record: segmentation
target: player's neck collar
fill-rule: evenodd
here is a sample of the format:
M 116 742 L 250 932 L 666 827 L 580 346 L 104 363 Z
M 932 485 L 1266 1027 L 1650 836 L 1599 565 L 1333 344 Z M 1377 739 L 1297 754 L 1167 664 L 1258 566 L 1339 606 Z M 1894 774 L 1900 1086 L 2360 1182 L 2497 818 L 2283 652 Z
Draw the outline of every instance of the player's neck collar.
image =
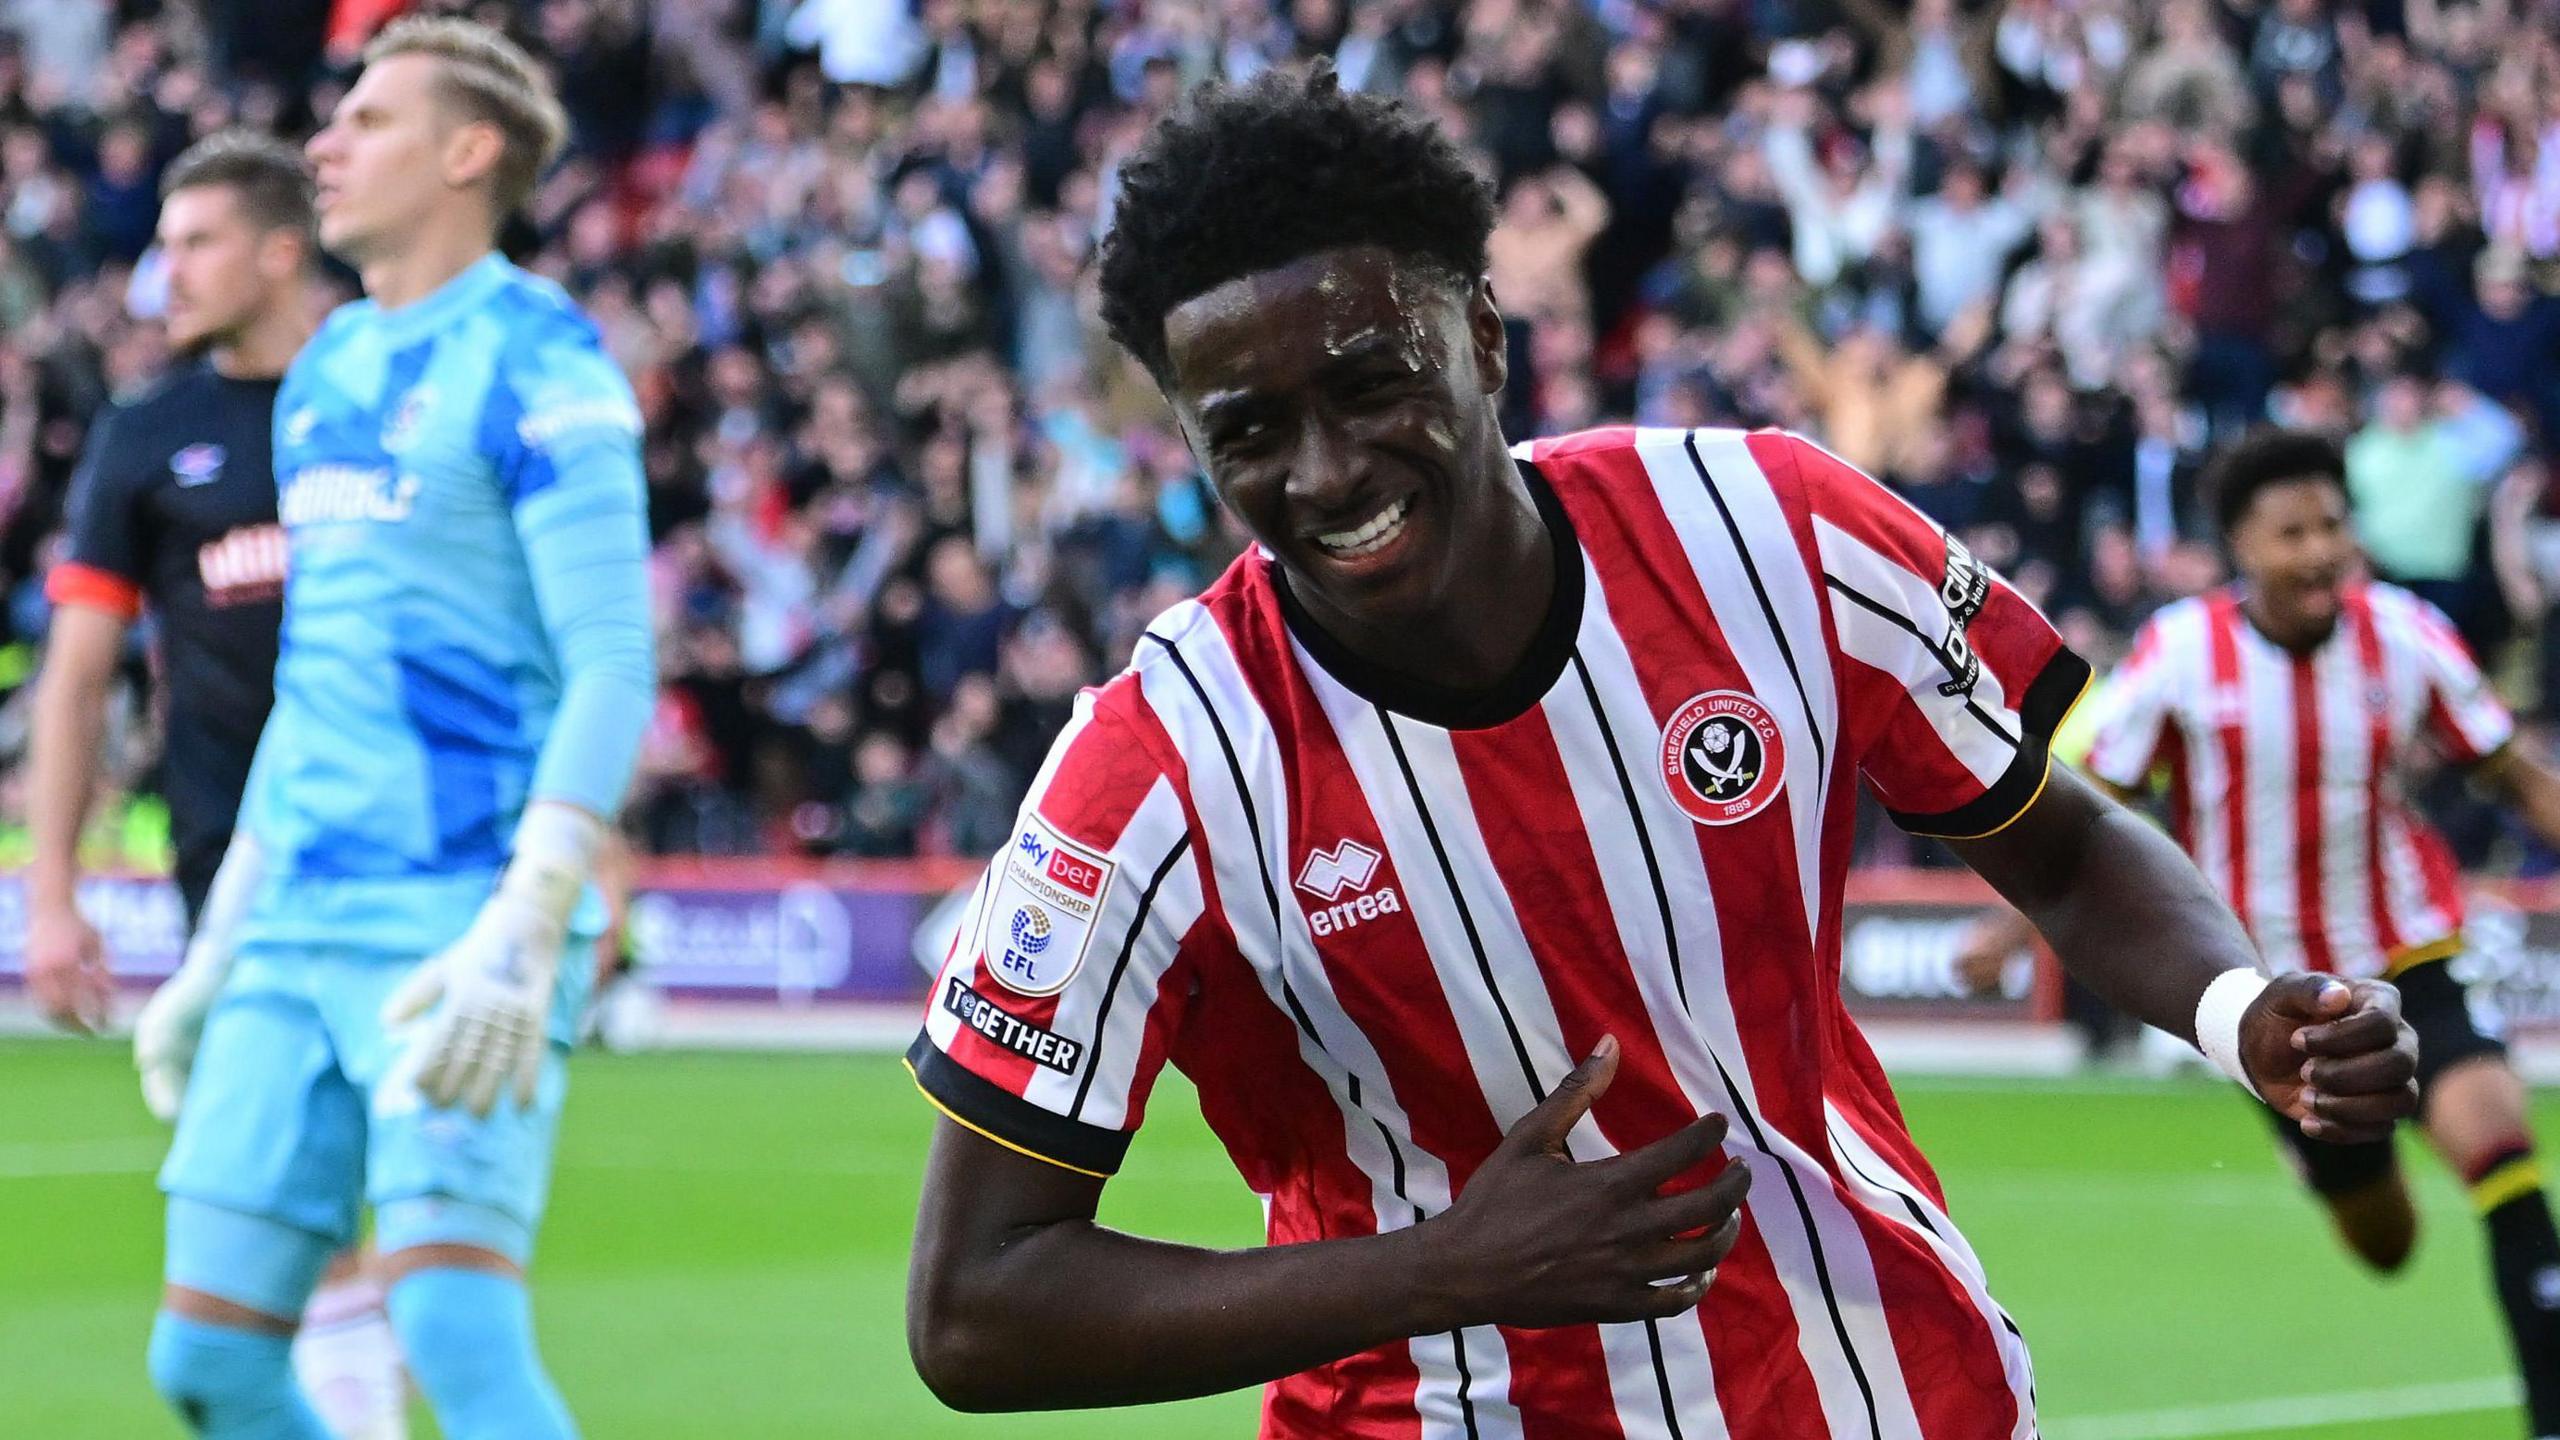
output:
M 2256 613 L 2250 586 L 2244 579 L 2231 587 L 2233 610 L 2242 630 L 2270 648 L 2291 657 L 2307 659 L 2321 651 L 2340 633 L 2345 621 L 2343 607 L 2317 635 L 2299 646 L 2281 639 L 2264 627 Z
M 375 322 L 397 342 L 422 338 L 450 324 L 480 304 L 504 284 L 510 266 L 502 254 L 493 250 L 464 268 L 430 292 L 396 309 L 375 311 Z
M 1584 609 L 1585 574 L 1582 550 L 1564 507 L 1538 469 L 1525 459 L 1515 462 L 1553 543 L 1554 586 L 1547 612 L 1522 659 L 1502 681 L 1484 689 L 1458 690 L 1421 681 L 1359 657 L 1321 627 L 1292 594 L 1283 569 L 1274 562 L 1267 570 L 1289 632 L 1329 677 L 1356 695 L 1397 714 L 1436 727 L 1453 730 L 1489 729 L 1512 721 L 1538 704 L 1560 679 L 1574 649 Z

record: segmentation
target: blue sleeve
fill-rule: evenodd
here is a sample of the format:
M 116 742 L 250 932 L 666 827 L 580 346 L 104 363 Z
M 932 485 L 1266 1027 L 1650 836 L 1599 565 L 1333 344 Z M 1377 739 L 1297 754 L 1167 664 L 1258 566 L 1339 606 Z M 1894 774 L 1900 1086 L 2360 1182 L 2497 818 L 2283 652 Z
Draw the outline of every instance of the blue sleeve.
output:
M 563 681 L 560 703 L 540 751 L 528 798 L 566 801 L 610 819 L 621 805 L 655 701 L 655 659 L 646 569 L 648 550 L 637 404 L 626 380 L 581 328 L 549 339 L 515 344 L 499 368 L 484 417 L 484 442 L 512 510 L 517 535 L 527 558 L 534 597 Z

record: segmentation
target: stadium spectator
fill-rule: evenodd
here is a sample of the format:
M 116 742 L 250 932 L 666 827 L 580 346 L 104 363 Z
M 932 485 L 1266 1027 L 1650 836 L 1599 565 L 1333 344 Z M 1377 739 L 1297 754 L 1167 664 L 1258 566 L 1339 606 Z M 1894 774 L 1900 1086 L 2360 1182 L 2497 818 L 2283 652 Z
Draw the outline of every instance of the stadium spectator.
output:
M 2486 497 L 2464 470 L 2451 426 L 2432 412 L 2428 383 L 2418 374 L 2403 372 L 2384 381 L 2373 420 L 2355 434 L 2346 447 L 2346 468 L 2357 533 L 2369 558 L 2381 574 L 2451 612 L 2461 608 L 2449 602 L 2469 570 L 2472 532 Z
M 20 378 L 0 394 L 0 581 L 10 642 L 42 633 L 41 577 L 88 418 L 159 368 L 146 202 L 165 162 L 191 138 L 235 119 L 300 135 L 335 102 L 362 36 L 399 10 L 502 11 L 555 67 L 574 117 L 575 149 L 531 205 L 515 249 L 587 305 L 642 398 L 670 699 L 639 812 L 648 844 L 818 848 L 792 816 L 825 797 L 807 746 L 819 701 L 840 700 L 851 735 L 895 734 L 921 771 L 982 742 L 936 728 L 989 675 L 1014 785 L 1031 668 L 1010 660 L 1022 626 L 1059 626 L 1087 679 L 1117 665 L 1148 614 L 1214 575 L 1238 545 L 1151 388 L 1101 342 L 1089 266 L 1135 135 L 1188 82 L 1323 53 L 1354 88 L 1403 92 L 1441 120 L 1510 199 L 1493 273 L 1515 333 L 1506 425 L 1523 436 L 1620 416 L 1650 424 L 1795 425 L 1890 479 L 2047 592 L 2062 626 L 2103 660 L 2153 608 L 2215 577 L 2192 480 L 2206 442 L 2267 418 L 2355 435 L 2404 369 L 2454 378 L 2508 416 L 2528 464 L 2560 433 L 2560 37 L 2536 5 L 2074 0 L 1628 5 L 1592 0 L 931 1 L 919 7 L 753 0 L 144 4 L 0 3 L 0 316 Z M 2493 611 L 2492 547 L 2449 534 L 2488 494 L 2464 480 L 2462 508 L 2426 514 L 2438 569 Z M 975 789 L 930 783 L 917 846 L 951 848 Z

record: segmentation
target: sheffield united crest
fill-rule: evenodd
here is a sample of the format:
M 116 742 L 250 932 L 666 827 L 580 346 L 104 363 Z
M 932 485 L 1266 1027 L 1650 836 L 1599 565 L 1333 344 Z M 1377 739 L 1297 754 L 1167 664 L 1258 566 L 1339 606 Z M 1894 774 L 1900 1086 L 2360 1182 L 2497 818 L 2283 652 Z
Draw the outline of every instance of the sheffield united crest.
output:
M 1785 743 L 1773 716 L 1755 697 L 1739 691 L 1721 690 L 1698 694 L 1673 711 L 1664 728 L 1659 758 L 1667 790 L 1682 810 L 1700 823 L 1721 826 L 1744 820 L 1767 806 L 1782 785 Z

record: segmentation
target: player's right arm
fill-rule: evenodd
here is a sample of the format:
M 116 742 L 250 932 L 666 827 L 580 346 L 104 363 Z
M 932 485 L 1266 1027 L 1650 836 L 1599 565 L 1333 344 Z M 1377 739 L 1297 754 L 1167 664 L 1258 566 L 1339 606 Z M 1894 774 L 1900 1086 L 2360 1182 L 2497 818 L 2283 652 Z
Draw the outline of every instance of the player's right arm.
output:
M 99 936 L 77 909 L 78 851 L 95 787 L 109 690 L 129 627 L 141 609 L 141 549 L 130 494 L 115 463 L 117 419 L 111 414 L 96 425 L 71 491 L 69 553 L 47 577 L 46 590 L 53 607 L 31 721 L 28 808 L 33 852 L 27 875 L 29 909 L 26 960 L 29 982 L 41 1009 L 55 1023 L 89 1034 L 104 1023 L 111 984 Z
M 2133 804 L 2139 792 L 2090 773 L 2090 755 L 2100 738 L 2126 711 L 2127 686 L 2140 683 L 2129 669 L 2095 684 L 2058 727 L 2050 745 L 2052 758 L 2077 767 L 2103 792 L 2120 803 Z M 1998 989 L 2011 957 L 2037 944 L 2040 938 L 2029 920 L 2012 907 L 1997 905 L 1978 916 L 1961 939 L 1951 964 L 1954 977 L 1969 991 L 1980 994 Z
M 2051 740 L 2088 674 L 2041 614 L 1918 511 L 1848 465 L 1803 441 L 1768 442 L 1788 459 L 1812 524 L 1840 638 L 1834 656 L 1844 702 L 1874 716 L 1859 770 L 1903 828 L 1939 836 L 2049 940 L 2064 968 L 2119 1009 L 2190 1042 L 2317 1139 L 2377 1140 L 2417 1109 L 2416 1040 L 2389 985 L 2306 973 L 2269 982 L 2241 923 L 2183 850 L 2051 759 Z M 2122 783 L 2148 769 L 2116 770 L 2102 732 L 2093 767 Z M 2143 662 L 2138 648 L 2125 690 L 2138 692 Z
M 1616 1043 L 1604 1044 L 1506 1137 L 1443 1215 L 1385 1234 L 1225 1252 L 1151 1240 L 1100 1227 L 1095 1213 L 1167 1053 L 1177 1049 L 1209 972 L 1236 974 L 1220 925 L 1205 903 L 1201 856 L 1176 784 L 1136 732 L 1153 722 L 1112 692 L 1084 701 L 1026 805 L 1012 845 L 992 865 L 930 1002 L 928 1026 L 909 1056 L 920 1085 L 943 1112 L 928 1161 L 909 1282 L 908 1337 L 918 1372 L 945 1403 L 966 1411 L 1000 1411 L 1152 1403 L 1253 1386 L 1408 1337 L 1485 1323 L 1538 1326 L 1662 1317 L 1694 1307 L 1736 1237 L 1749 1171 L 1732 1165 L 1713 1184 L 1665 1199 L 1658 1188 L 1716 1154 L 1726 1122 L 1711 1116 L 1623 1157 L 1577 1164 L 1564 1155 L 1563 1138 L 1615 1074 Z

